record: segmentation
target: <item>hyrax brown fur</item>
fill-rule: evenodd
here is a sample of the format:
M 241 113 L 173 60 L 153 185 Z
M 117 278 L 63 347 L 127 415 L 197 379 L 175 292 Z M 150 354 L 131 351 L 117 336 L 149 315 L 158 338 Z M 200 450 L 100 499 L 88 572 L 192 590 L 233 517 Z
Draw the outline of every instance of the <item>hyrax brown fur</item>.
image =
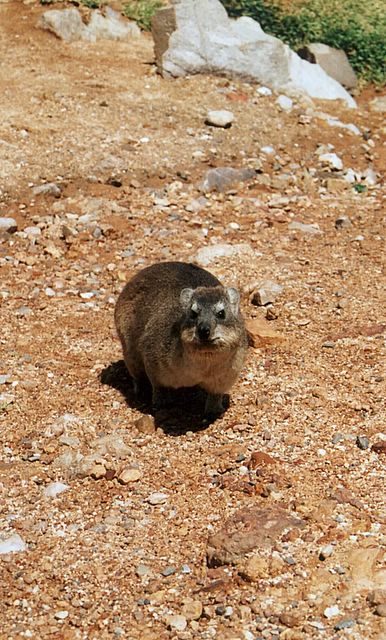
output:
M 125 364 L 137 387 L 149 381 L 152 387 L 154 407 L 159 405 L 161 388 L 175 388 L 199 386 L 207 392 L 205 414 L 218 414 L 224 412 L 223 399 L 237 379 L 243 366 L 247 347 L 247 335 L 239 305 L 239 294 L 236 288 L 224 288 L 216 277 L 196 265 L 180 262 L 163 262 L 145 268 L 136 274 L 125 286 L 118 299 L 115 311 L 116 328 L 122 345 Z

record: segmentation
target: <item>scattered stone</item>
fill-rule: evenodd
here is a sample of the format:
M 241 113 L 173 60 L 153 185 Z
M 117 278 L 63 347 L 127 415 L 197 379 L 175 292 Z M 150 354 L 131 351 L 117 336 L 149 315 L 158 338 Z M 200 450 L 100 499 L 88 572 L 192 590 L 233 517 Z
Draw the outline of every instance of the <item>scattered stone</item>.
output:
M 100 479 L 106 476 L 106 469 L 104 465 L 95 463 L 95 465 L 94 463 L 89 471 L 89 475 L 95 479 Z
M 163 504 L 167 501 L 168 497 L 169 496 L 165 493 L 161 492 L 155 492 L 151 494 L 150 495 L 147 500 L 151 505 L 159 505 Z
M 50 182 L 51 183 L 47 183 L 37 186 L 36 186 L 32 189 L 33 195 L 37 196 L 38 195 L 52 195 L 58 198 L 61 194 L 61 189 L 56 183 Z
M 370 103 L 370 109 L 375 112 L 379 112 L 382 113 L 386 112 L 386 95 L 385 95 L 374 98 Z
M 53 482 L 49 484 L 43 489 L 43 493 L 46 497 L 53 498 L 54 498 L 70 488 L 70 486 L 64 483 L 58 482 Z
M 208 566 L 216 566 L 226 564 L 234 564 L 241 560 L 246 554 L 258 548 L 270 548 L 280 537 L 285 530 L 301 529 L 306 525 L 303 521 L 281 508 L 272 506 L 269 510 L 250 507 L 237 511 L 232 517 L 227 520 L 223 528 L 217 533 L 211 536 L 208 541 L 207 558 Z
M 247 168 L 239 169 L 235 169 L 231 167 L 216 167 L 218 168 L 209 169 L 206 173 L 202 182 L 197 187 L 204 193 L 215 191 L 222 193 L 230 189 L 240 182 L 247 181 L 254 177 L 256 173 L 254 169 Z
M 275 91 L 283 91 L 287 94 L 302 94 L 321 99 L 343 99 L 349 107 L 355 107 L 355 102 L 348 92 L 335 80 L 326 74 L 319 65 L 312 65 L 301 58 L 280 40 L 265 33 L 257 22 L 250 18 L 243 16 L 237 19 L 229 19 L 225 9 L 218 0 L 183 0 L 157 11 L 153 18 L 152 25 L 156 59 L 159 71 L 163 76 L 181 77 L 189 74 L 206 73 L 238 78 L 244 81 L 256 81 L 267 85 Z
M 375 614 L 381 617 L 385 618 L 386 616 L 386 604 L 381 604 L 377 606 L 375 610 Z
M 334 153 L 321 153 L 323 154 L 319 155 L 319 161 L 323 164 L 321 165 L 328 166 L 331 170 L 335 170 L 338 171 L 343 169 L 343 163 L 341 159 Z
M 319 227 L 320 226 L 316 223 L 308 224 L 302 223 L 298 221 L 292 221 L 288 226 L 289 229 L 292 230 L 300 231 L 305 234 L 313 235 L 317 235 L 322 234 L 322 232 Z
M 298 614 L 291 612 L 283 612 L 279 617 L 279 622 L 289 628 L 293 628 L 300 625 L 302 622 L 301 618 Z
M 169 566 L 167 567 L 161 571 L 161 576 L 162 574 L 165 578 L 166 577 L 170 576 L 176 573 L 176 568 L 172 566 Z
M 206 266 L 222 258 L 232 258 L 239 257 L 248 259 L 256 256 L 255 252 L 249 244 L 243 243 L 245 244 L 221 244 L 211 245 L 204 247 L 197 252 L 193 258 L 194 261 L 203 266 Z
M 285 95 L 279 95 L 277 99 L 276 98 L 276 103 L 280 108 L 281 110 L 285 112 L 289 112 L 291 111 L 293 107 L 293 103 L 292 99 Z
M 374 443 L 371 448 L 372 451 L 378 454 L 386 454 L 386 439 L 384 440 L 380 440 Z
M 78 10 L 74 8 L 59 10 L 50 10 L 43 13 L 38 23 L 39 27 L 50 31 L 58 37 L 66 42 L 71 42 L 82 40 L 94 42 L 99 39 L 125 40 L 140 36 L 140 30 L 136 23 L 124 20 L 120 14 L 107 7 L 105 16 L 98 10 L 92 12 L 88 25 L 84 24 L 81 15 Z
M 151 434 L 156 431 L 156 427 L 155 422 L 153 416 L 146 414 L 137 419 L 134 423 L 135 427 L 140 433 L 147 434 Z
M 264 306 L 268 304 L 273 303 L 276 299 L 283 291 L 283 287 L 277 283 L 270 280 L 266 280 L 259 285 L 251 294 L 250 300 L 253 305 L 260 306 Z
M 137 566 L 135 570 L 135 574 L 139 577 L 143 577 L 148 576 L 152 573 L 150 568 L 147 566 L 143 564 L 141 564 Z
M 23 551 L 27 550 L 27 546 L 19 534 L 15 533 L 4 539 L 0 541 L 0 554 L 5 554 Z
M 323 615 L 328 619 L 329 619 L 338 615 L 341 613 L 339 608 L 337 605 L 333 605 L 324 609 Z
M 269 88 L 265 86 L 261 86 L 256 89 L 256 93 L 257 93 L 261 96 L 268 96 L 272 95 L 272 90 Z
M 357 78 L 345 52 L 342 50 L 331 47 L 323 43 L 309 43 L 297 51 L 298 55 L 303 59 L 313 64 L 318 64 L 327 74 L 338 82 L 347 89 L 355 89 L 357 85 Z
M 180 632 L 186 631 L 185 630 L 187 626 L 187 620 L 184 616 L 180 615 L 168 615 L 165 619 L 167 626 L 172 630 Z
M 362 450 L 366 450 L 368 449 L 370 445 L 369 440 L 366 436 L 357 436 L 356 441 L 357 446 Z
M 331 556 L 334 551 L 334 549 L 333 545 L 329 544 L 322 547 L 319 552 L 319 558 L 321 561 L 325 561 L 327 558 Z
M 262 579 L 266 579 L 269 574 L 269 567 L 268 560 L 264 557 L 258 554 L 254 554 L 251 558 L 249 558 L 243 567 L 239 571 L 241 577 L 249 582 L 257 582 Z
M 202 615 L 203 611 L 203 607 L 202 603 L 198 600 L 186 600 L 182 608 L 182 615 L 189 621 L 194 620 L 198 620 Z
M 208 199 L 203 196 L 200 196 L 200 197 L 191 201 L 185 206 L 185 210 L 191 213 L 197 213 L 203 209 L 208 203 Z
M 348 189 L 349 189 L 349 184 L 346 182 L 344 178 L 327 178 L 326 182 L 326 186 L 327 190 L 331 193 L 342 193 Z
M 0 385 L 4 385 L 5 384 L 10 383 L 11 379 L 11 376 L 8 374 L 1 374 L 0 377 Z
M 133 468 L 130 468 L 123 470 L 118 477 L 118 481 L 122 484 L 126 485 L 131 483 L 136 482 L 142 478 L 142 473 L 139 469 Z
M 347 619 L 343 619 L 334 625 L 334 630 L 339 631 L 345 629 L 349 629 L 355 626 L 356 622 L 354 619 L 350 618 L 345 618 Z
M 338 217 L 335 221 L 335 228 L 338 229 L 348 228 L 352 227 L 352 223 L 349 217 L 344 215 Z
M 381 605 L 386 605 L 386 588 L 380 588 L 372 591 L 368 593 L 367 598 L 368 603 L 372 606 Z
M 272 329 L 268 321 L 261 318 L 254 318 L 252 319 L 247 319 L 245 323 L 248 335 L 248 340 L 250 345 L 255 348 L 282 343 L 286 338 Z
M 10 234 L 16 232 L 18 227 L 17 223 L 15 219 L 11 217 L 0 217 L 0 233 L 5 232 Z
M 205 124 L 216 127 L 221 128 L 230 128 L 234 119 L 234 114 L 230 111 L 226 110 L 222 110 L 216 111 L 212 110 L 207 113 Z
M 60 610 L 55 613 L 55 618 L 58 620 L 64 620 L 69 616 L 69 612 L 66 610 Z

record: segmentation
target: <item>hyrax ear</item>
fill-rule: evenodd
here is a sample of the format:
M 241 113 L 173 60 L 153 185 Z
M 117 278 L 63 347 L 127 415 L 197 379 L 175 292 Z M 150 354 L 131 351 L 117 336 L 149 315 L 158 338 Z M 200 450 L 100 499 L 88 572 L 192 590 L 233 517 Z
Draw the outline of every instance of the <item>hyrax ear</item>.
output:
M 232 287 L 230 287 L 226 289 L 227 296 L 231 306 L 232 312 L 236 315 L 237 315 L 239 311 L 240 295 L 237 289 Z
M 193 289 L 189 288 L 183 288 L 180 294 L 180 302 L 182 306 L 185 310 L 189 308 L 192 298 L 194 291 Z

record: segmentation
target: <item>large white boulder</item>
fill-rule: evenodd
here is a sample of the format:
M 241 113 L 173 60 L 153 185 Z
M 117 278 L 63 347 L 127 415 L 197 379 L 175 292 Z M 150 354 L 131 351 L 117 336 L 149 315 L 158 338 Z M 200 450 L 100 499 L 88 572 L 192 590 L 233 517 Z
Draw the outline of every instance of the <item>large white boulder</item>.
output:
M 176 77 L 200 73 L 211 73 L 266 84 L 274 90 L 293 95 L 307 95 L 311 97 L 330 100 L 343 99 L 349 107 L 356 107 L 355 102 L 348 92 L 336 81 L 327 75 L 319 65 L 310 63 L 302 59 L 280 40 L 265 33 L 257 22 L 248 17 L 242 17 L 235 20 L 229 18 L 223 5 L 217 0 L 174 0 L 172 5 L 158 11 L 154 17 L 152 30 L 155 43 L 155 51 L 157 64 L 162 75 Z

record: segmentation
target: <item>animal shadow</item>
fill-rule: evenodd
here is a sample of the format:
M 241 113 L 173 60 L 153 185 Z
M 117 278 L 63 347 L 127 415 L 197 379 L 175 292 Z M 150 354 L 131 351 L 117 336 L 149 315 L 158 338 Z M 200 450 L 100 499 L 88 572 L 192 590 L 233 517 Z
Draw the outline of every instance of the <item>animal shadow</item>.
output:
M 206 429 L 217 417 L 210 418 L 204 417 L 204 408 L 206 397 L 206 393 L 198 387 L 165 390 L 165 406 L 157 410 L 153 409 L 151 401 L 151 385 L 141 388 L 140 393 L 136 393 L 133 381 L 122 359 L 107 366 L 100 374 L 100 382 L 119 391 L 130 408 L 135 408 L 143 413 L 153 415 L 156 426 L 160 428 L 166 433 L 173 436 L 182 435 L 189 431 L 198 431 Z

